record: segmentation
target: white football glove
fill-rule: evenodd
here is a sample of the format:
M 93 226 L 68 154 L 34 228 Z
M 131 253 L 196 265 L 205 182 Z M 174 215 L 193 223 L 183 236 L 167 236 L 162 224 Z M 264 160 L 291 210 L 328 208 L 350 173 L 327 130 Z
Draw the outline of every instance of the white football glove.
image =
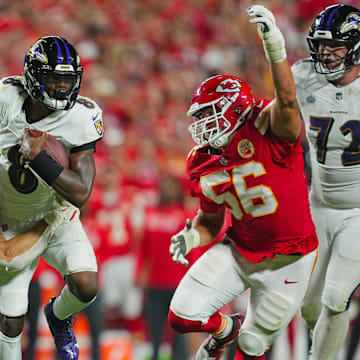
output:
M 176 264 L 179 262 L 187 267 L 189 263 L 185 257 L 190 251 L 192 249 L 200 245 L 200 235 L 198 231 L 192 227 L 192 223 L 190 219 L 187 218 L 185 228 L 171 238 L 171 244 L 169 250 L 173 260 Z
M 261 5 L 253 5 L 246 9 L 248 15 L 251 17 L 254 17 L 249 20 L 251 24 L 257 24 L 257 28 L 260 38 L 262 39 L 266 57 L 270 62 L 281 62 L 287 58 L 284 37 L 279 29 L 276 25 L 275 17 L 268 9 Z

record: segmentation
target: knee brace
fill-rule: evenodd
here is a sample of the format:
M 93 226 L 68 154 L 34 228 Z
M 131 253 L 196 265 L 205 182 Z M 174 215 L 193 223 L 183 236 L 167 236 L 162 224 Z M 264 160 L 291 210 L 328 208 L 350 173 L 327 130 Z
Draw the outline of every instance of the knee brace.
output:
M 286 326 L 292 316 L 292 305 L 288 299 L 279 293 L 268 291 L 262 298 L 256 308 L 254 315 L 254 323 L 241 330 L 238 339 L 238 344 L 242 351 L 251 356 L 258 356 L 262 355 L 273 341 L 274 333 Z
M 255 323 L 259 325 L 263 328 L 269 331 L 273 332 L 280 329 L 290 318 L 289 310 L 291 311 L 292 306 L 288 299 L 282 295 L 275 292 L 269 291 L 264 295 L 256 309 L 255 314 Z
M 331 310 L 335 312 L 342 312 L 346 310 L 349 302 L 348 292 L 345 292 L 340 289 L 334 287 L 328 286 L 324 289 L 324 290 L 322 298 L 322 303 L 326 306 Z
M 246 331 L 241 331 L 238 337 L 238 345 L 242 351 L 248 355 L 253 356 L 259 356 L 263 354 L 267 349 L 269 345 L 265 343 L 259 334 L 253 333 L 250 331 L 244 330 Z

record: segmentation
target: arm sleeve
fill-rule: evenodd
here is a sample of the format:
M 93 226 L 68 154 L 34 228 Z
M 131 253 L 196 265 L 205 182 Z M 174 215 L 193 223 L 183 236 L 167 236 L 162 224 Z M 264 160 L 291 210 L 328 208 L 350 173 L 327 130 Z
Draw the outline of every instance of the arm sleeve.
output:
M 95 141 L 75 147 L 70 150 L 70 153 L 75 153 L 91 149 L 95 152 L 94 153 L 96 152 L 96 142 L 99 140 Z

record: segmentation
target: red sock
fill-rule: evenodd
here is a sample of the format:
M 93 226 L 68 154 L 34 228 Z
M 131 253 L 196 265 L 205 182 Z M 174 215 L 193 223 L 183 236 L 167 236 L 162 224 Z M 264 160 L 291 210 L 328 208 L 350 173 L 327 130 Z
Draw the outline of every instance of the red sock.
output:
M 194 332 L 198 332 L 213 333 L 219 330 L 222 325 L 223 321 L 223 316 L 220 315 L 220 312 L 217 312 L 211 316 L 206 324 L 202 324 L 200 321 L 194 321 L 183 319 L 174 314 L 171 310 L 169 310 L 168 321 L 172 328 L 181 333 Z
M 235 354 L 234 360 L 265 360 L 265 354 L 264 354 L 260 356 L 251 356 L 244 353 L 240 350 L 239 346 L 237 346 L 236 355 Z

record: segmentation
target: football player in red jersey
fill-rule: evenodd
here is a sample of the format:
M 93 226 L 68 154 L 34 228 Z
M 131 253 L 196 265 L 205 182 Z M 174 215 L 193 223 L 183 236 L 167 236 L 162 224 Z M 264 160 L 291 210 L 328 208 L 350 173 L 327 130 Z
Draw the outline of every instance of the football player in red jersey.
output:
M 237 359 L 265 359 L 264 353 L 287 326 L 299 308 L 316 261 L 318 243 L 309 208 L 307 186 L 303 171 L 304 164 L 300 141 L 301 121 L 293 78 L 287 61 L 283 36 L 277 27 L 272 13 L 262 6 L 251 6 L 247 11 L 252 23 L 257 23 L 270 67 L 276 95 L 273 101 L 254 98 L 250 87 L 241 79 L 234 76 L 218 75 L 205 80 L 194 92 L 188 114 L 194 119 L 189 129 L 198 146 L 191 151 L 187 160 L 187 170 L 191 183 L 191 195 L 199 198 L 199 210 L 194 219 L 187 221 L 184 229 L 171 238 L 170 253 L 174 261 L 187 265 L 186 256 L 192 248 L 210 243 L 217 235 L 223 223 L 225 208 L 229 209 L 232 215 L 232 224 L 228 229 L 223 241 L 214 245 L 191 267 L 178 286 L 171 303 L 168 319 L 172 327 L 181 332 L 206 332 L 210 334 L 197 351 L 196 360 L 220 359 L 226 347 L 237 338 L 238 349 Z M 226 316 L 218 311 L 250 287 L 251 291 L 246 317 L 237 314 Z

